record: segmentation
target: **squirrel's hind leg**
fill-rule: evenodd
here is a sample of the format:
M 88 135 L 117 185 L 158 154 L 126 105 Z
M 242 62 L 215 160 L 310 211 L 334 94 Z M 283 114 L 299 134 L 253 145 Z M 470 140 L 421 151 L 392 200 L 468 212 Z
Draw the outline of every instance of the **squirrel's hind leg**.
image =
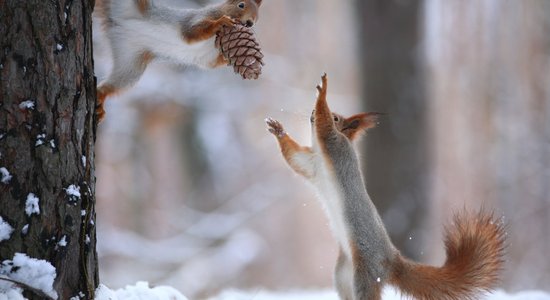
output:
M 107 79 L 99 84 L 97 90 L 97 98 L 96 113 L 100 122 L 103 119 L 105 114 L 104 105 L 106 98 L 115 94 L 137 82 L 154 56 L 150 51 L 145 50 L 135 54 L 123 53 L 117 53 L 116 48 L 113 54 L 114 65 L 111 73 Z

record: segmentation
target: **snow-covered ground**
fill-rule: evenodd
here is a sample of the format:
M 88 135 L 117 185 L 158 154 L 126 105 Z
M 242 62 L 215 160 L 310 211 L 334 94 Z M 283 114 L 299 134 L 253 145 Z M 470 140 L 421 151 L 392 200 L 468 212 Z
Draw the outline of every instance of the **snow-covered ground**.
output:
M 259 300 L 337 300 L 338 298 L 335 292 L 331 290 L 322 290 L 312 291 L 300 290 L 284 292 L 272 292 L 260 289 L 249 291 L 227 290 L 208 300 L 248 300 L 252 299 Z M 163 299 L 178 300 L 188 299 L 172 287 L 162 286 L 150 288 L 147 282 L 138 282 L 137 284 L 113 291 L 102 285 L 98 290 L 96 300 L 144 299 L 159 300 Z M 550 300 L 550 294 L 540 291 L 526 291 L 510 294 L 500 290 L 488 295 L 481 299 L 490 300 Z M 385 288 L 383 298 L 385 300 L 397 300 L 406 299 L 395 290 L 391 288 Z
M 166 286 L 151 287 L 149 283 L 141 281 L 133 285 L 129 285 L 121 289 L 113 290 L 101 284 L 96 291 L 96 296 L 95 300 L 185 300 L 189 299 L 172 287 Z M 248 300 L 252 299 L 259 300 L 337 300 L 338 298 L 335 292 L 331 290 L 319 290 L 311 291 L 301 290 L 282 292 L 273 292 L 260 289 L 249 291 L 227 290 L 207 300 Z M 512 295 L 500 290 L 488 295 L 481 299 L 490 300 L 550 300 L 550 294 L 540 291 L 523 291 Z M 22 289 L 17 287 L 9 287 L 9 283 L 5 282 L 0 287 L 0 300 L 20 300 L 27 299 L 22 296 Z M 383 300 L 395 300 L 406 299 L 395 290 L 391 288 L 385 288 L 383 296 Z M 57 295 L 52 294 L 52 290 L 48 287 L 44 290 L 42 286 L 34 286 L 32 282 L 26 282 L 27 284 L 45 292 L 48 291 L 50 296 L 56 300 Z
M 23 253 L 16 253 L 12 259 L 3 260 L 0 264 L 0 300 L 21 300 L 26 299 L 22 294 L 24 289 L 28 289 L 37 294 L 41 294 L 52 299 L 59 299 L 53 285 L 56 275 L 56 270 L 48 261 L 32 258 Z M 95 300 L 187 300 L 188 298 L 171 286 L 151 286 L 148 282 L 140 281 L 133 285 L 128 285 L 124 288 L 113 290 L 102 284 L 97 288 Z M 303 291 L 273 292 L 259 289 L 249 291 L 227 290 L 208 300 L 246 300 L 250 299 L 263 300 L 305 300 L 312 299 L 321 300 L 337 300 L 338 298 L 335 292 L 331 290 Z M 503 291 L 498 291 L 487 295 L 482 299 L 491 300 L 550 300 L 550 294 L 539 291 L 526 291 L 514 294 L 508 294 Z M 384 291 L 383 300 L 395 300 L 402 299 L 401 295 L 394 289 L 387 287 Z M 76 295 L 69 300 L 82 300 L 83 295 Z

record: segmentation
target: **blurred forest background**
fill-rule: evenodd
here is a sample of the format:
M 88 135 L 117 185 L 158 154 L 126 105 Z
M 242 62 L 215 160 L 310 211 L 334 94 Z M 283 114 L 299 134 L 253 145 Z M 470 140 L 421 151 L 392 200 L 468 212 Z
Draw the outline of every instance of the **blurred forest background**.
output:
M 285 165 L 274 138 L 265 130 L 264 118 L 270 116 L 280 120 L 298 141 L 310 144 L 309 115 L 314 104 L 315 87 L 322 72 L 329 73 L 329 103 L 333 110 L 346 115 L 368 110 L 388 113 L 360 146 L 368 191 L 377 205 L 395 244 L 409 256 L 427 263 L 442 264 L 444 257 L 441 229 L 455 211 L 484 208 L 502 216 L 508 225 L 509 249 L 502 287 L 510 292 L 522 289 L 547 289 L 550 285 L 550 165 L 550 0 L 506 1 L 502 0 L 438 1 L 379 0 L 373 1 L 264 0 L 255 30 L 266 57 L 263 73 L 258 81 L 243 81 L 227 67 L 207 71 L 155 62 L 133 89 L 106 102 L 107 118 L 99 127 L 96 158 L 98 239 L 101 281 L 114 289 L 139 280 L 172 285 L 191 298 L 206 297 L 226 288 L 277 289 L 330 287 L 337 249 L 322 211 L 311 188 Z M 94 51 L 97 79 L 105 78 L 111 66 L 110 48 L 96 18 Z M 161 2 L 180 7 L 205 6 L 205 1 L 165 0 Z

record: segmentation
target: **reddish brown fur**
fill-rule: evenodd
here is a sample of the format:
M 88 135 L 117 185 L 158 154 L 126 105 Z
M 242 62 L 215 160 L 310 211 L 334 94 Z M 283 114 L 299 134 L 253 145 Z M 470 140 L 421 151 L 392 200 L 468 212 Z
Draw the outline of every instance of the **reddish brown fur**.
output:
M 109 27 L 112 25 L 112 21 L 110 17 L 110 1 L 112 0 L 96 0 L 95 4 L 94 11 L 100 18 L 101 19 L 101 23 L 104 28 Z
M 136 0 L 136 2 L 139 12 L 144 16 L 148 13 L 149 7 L 149 1 L 147 0 Z M 121 1 L 119 0 L 112 0 L 115 1 Z
M 333 116 L 328 106 L 326 98 L 327 92 L 327 85 L 328 83 L 326 73 L 322 77 L 322 82 L 321 86 L 317 86 L 318 93 L 318 97 L 316 102 L 315 111 L 315 129 L 317 136 L 320 140 L 324 140 L 332 134 L 334 133 L 334 126 Z M 324 143 L 321 145 L 319 146 L 324 146 Z
M 182 36 L 184 40 L 188 43 L 193 43 L 205 40 L 211 38 L 218 31 L 224 26 L 233 26 L 234 22 L 230 17 L 224 15 L 216 20 L 206 19 L 194 26 L 188 30 L 182 30 Z
M 492 290 L 498 282 L 498 275 L 503 267 L 505 232 L 502 224 L 495 221 L 492 215 L 481 212 L 473 216 L 465 214 L 455 216 L 453 227 L 446 228 L 445 243 L 447 254 L 447 260 L 441 268 L 417 264 L 398 255 L 395 259 L 390 277 L 390 284 L 397 286 L 405 294 L 412 295 L 418 299 L 427 300 L 435 300 L 476 299 L 479 292 Z
M 353 141 L 369 129 L 375 127 L 378 117 L 381 113 L 371 112 L 368 113 L 362 113 L 354 115 L 343 120 L 341 127 L 342 128 L 338 128 L 349 140 Z

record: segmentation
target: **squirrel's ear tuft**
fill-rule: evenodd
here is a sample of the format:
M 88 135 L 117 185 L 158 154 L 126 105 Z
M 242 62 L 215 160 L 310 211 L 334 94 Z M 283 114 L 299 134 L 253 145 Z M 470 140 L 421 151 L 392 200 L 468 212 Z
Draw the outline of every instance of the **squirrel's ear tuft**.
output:
M 262 2 L 262 0 L 253 0 L 256 2 L 257 6 L 260 6 Z
M 342 132 L 346 137 L 352 141 L 358 137 L 369 129 L 375 127 L 377 124 L 378 116 L 382 115 L 381 113 L 373 112 L 369 112 L 367 113 L 363 113 L 357 114 L 345 119 L 343 123 Z

